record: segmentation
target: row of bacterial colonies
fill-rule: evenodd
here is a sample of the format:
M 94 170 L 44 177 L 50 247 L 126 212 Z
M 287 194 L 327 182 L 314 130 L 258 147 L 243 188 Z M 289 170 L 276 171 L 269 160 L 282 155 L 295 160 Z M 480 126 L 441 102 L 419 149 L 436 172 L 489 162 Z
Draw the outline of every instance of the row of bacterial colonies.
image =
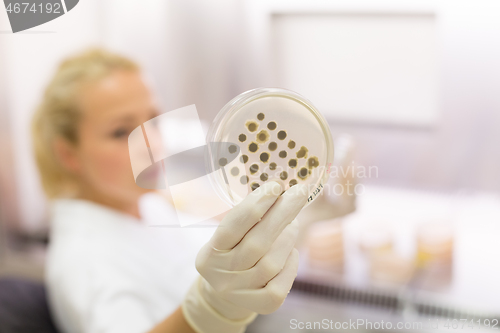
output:
M 228 147 L 229 154 L 235 154 L 237 151 L 237 146 L 233 144 Z M 223 167 L 223 166 L 227 165 L 228 161 L 227 158 L 223 157 L 219 159 L 219 165 Z
M 264 145 L 270 138 L 270 134 L 266 129 L 262 129 L 255 135 L 255 141 L 251 141 L 247 146 L 249 153 L 255 153 L 260 149 L 260 145 Z M 297 175 L 300 180 L 306 180 L 311 173 L 313 168 L 316 168 L 319 164 L 318 158 L 312 155 L 307 161 L 306 166 L 301 168 L 297 171 Z M 307 147 L 303 146 L 296 152 L 296 158 L 291 158 L 288 162 L 288 166 L 293 169 L 297 167 L 299 158 L 307 159 L 308 153 Z M 245 125 L 247 129 L 250 133 L 255 133 L 259 129 L 260 125 L 256 120 L 248 120 Z M 263 163 L 268 163 L 270 158 L 270 153 L 264 150 L 260 155 L 260 161 Z M 278 139 L 282 141 L 286 139 L 288 133 L 284 130 L 279 130 L 276 135 Z M 255 175 L 259 169 L 259 165 L 254 163 L 249 168 L 250 174 Z M 271 120 L 267 125 L 268 130 L 273 131 L 277 129 L 277 123 Z M 276 151 L 278 145 L 275 141 L 271 141 L 268 145 L 269 151 Z M 246 175 L 240 177 L 241 184 L 248 184 L 250 178 Z M 242 143 L 246 142 L 247 138 L 246 134 L 242 133 L 238 136 L 238 140 Z M 288 154 L 287 150 L 282 150 L 277 154 L 281 158 L 287 158 Z M 280 180 L 288 180 L 288 172 L 284 171 L 280 173 Z M 239 170 L 236 166 L 231 169 L 231 173 L 234 177 L 239 175 Z M 264 182 L 270 178 L 267 173 L 260 174 L 260 180 Z M 296 147 L 295 141 L 289 140 L 287 147 L 292 150 Z M 248 155 L 241 155 L 240 161 L 244 164 L 248 162 Z M 269 166 L 269 170 L 275 170 L 277 166 L 276 162 L 271 162 Z M 264 113 L 260 113 L 256 116 L 259 121 L 263 121 L 265 117 Z M 296 179 L 292 179 L 288 182 L 290 187 L 298 183 Z M 253 191 L 261 185 L 255 182 L 251 186 Z

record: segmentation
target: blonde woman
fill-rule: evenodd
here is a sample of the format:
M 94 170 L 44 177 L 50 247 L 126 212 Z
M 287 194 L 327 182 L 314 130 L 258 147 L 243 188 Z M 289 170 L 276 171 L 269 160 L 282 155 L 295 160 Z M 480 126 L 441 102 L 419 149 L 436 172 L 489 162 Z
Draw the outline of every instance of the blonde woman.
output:
M 43 186 L 51 202 L 51 231 L 47 265 L 46 282 L 52 314 L 61 332 L 120 332 L 204 332 L 225 333 L 242 332 L 257 315 L 271 313 L 281 306 L 297 274 L 298 254 L 294 246 L 299 231 L 295 217 L 306 202 L 307 196 L 302 186 L 295 186 L 280 196 L 282 189 L 278 183 L 270 182 L 248 195 L 246 199 L 227 214 L 213 233 L 207 236 L 196 229 L 148 228 L 144 223 L 138 201 L 148 191 L 135 185 L 128 150 L 128 136 L 131 131 L 158 114 L 150 91 L 142 79 L 139 67 L 129 59 L 103 50 L 90 50 L 62 62 L 47 87 L 41 103 L 33 119 L 33 144 Z M 194 248 L 196 252 L 188 262 L 181 254 Z

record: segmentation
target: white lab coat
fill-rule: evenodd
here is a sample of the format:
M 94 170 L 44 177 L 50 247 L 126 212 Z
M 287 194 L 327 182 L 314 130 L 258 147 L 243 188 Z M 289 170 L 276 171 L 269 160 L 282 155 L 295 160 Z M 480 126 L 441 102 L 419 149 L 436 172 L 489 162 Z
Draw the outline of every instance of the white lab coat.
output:
M 65 333 L 133 333 L 146 332 L 173 312 L 181 303 L 187 290 L 198 274 L 194 264 L 195 257 L 201 246 L 207 242 L 215 230 L 215 227 L 195 228 L 150 227 L 151 221 L 140 220 L 103 206 L 88 201 L 73 199 L 57 199 L 52 204 L 52 220 L 46 272 L 46 280 L 49 302 L 56 324 Z M 156 219 L 175 219 L 175 210 L 165 201 L 161 207 L 157 196 L 149 194 L 144 197 L 142 202 L 149 203 L 147 211 Z M 156 205 L 156 210 L 152 215 L 151 210 Z

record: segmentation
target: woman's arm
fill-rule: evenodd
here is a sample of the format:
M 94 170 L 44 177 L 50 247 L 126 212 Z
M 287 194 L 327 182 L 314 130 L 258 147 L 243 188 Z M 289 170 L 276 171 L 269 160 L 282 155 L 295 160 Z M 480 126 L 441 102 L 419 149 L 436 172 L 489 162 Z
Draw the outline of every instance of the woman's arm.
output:
M 297 274 L 299 255 L 294 246 L 298 235 L 299 227 L 295 218 L 307 201 L 308 197 L 307 186 L 297 184 L 283 194 L 281 184 L 270 181 L 248 195 L 244 200 L 228 212 L 209 241 L 202 248 L 196 257 L 196 268 L 200 274 L 187 293 L 180 308 L 149 333 L 174 332 L 236 333 L 242 333 L 258 314 L 269 314 L 278 309 L 283 303 Z
M 184 317 L 181 307 L 178 307 L 177 310 L 164 320 L 151 330 L 149 333 L 196 333 L 187 322 Z

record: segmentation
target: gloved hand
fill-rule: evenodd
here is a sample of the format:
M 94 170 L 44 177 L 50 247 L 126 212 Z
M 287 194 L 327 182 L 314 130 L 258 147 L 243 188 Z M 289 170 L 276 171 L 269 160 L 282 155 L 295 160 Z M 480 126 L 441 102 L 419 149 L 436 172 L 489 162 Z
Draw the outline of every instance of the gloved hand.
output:
M 253 321 L 258 314 L 269 314 L 278 309 L 284 301 L 297 274 L 298 262 L 298 251 L 294 247 L 298 232 L 298 223 L 295 218 L 307 201 L 307 188 L 302 185 L 295 185 L 280 196 L 282 189 L 278 182 L 268 182 L 251 193 L 225 216 L 210 240 L 200 250 L 196 259 L 196 268 L 201 275 L 191 287 L 183 302 L 182 307 L 185 318 L 195 331 L 206 333 L 242 333 L 248 324 Z

